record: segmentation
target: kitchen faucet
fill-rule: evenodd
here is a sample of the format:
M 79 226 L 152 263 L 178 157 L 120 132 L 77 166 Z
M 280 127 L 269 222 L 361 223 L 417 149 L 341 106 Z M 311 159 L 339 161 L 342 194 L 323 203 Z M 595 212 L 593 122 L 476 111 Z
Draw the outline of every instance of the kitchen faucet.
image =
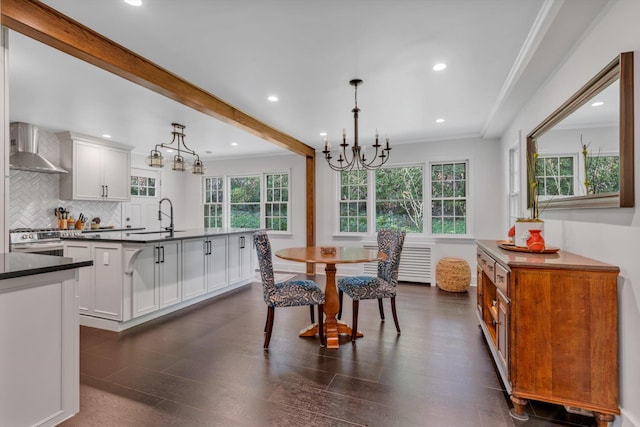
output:
M 158 219 L 161 223 L 162 219 L 162 215 L 168 216 L 170 217 L 170 225 L 167 227 L 165 227 L 165 230 L 170 232 L 173 233 L 174 229 L 174 228 L 173 205 L 170 199 L 165 197 L 166 198 L 162 198 L 159 202 L 158 215 Z M 162 202 L 165 201 L 165 200 L 169 202 L 170 208 L 170 214 L 168 215 L 166 213 L 162 212 Z

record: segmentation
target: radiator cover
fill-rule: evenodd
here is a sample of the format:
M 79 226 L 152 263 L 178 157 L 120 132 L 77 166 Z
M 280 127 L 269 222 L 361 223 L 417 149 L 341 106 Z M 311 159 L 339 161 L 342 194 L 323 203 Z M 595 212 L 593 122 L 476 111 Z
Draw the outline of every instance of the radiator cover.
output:
M 420 243 L 414 242 L 410 243 L 405 241 L 401 255 L 398 274 L 398 281 L 405 281 L 425 283 L 435 283 L 434 278 L 433 256 L 435 247 L 435 243 Z M 364 263 L 364 275 L 377 276 L 377 262 Z M 369 242 L 363 242 L 363 247 L 369 249 L 378 249 L 377 242 L 373 241 Z

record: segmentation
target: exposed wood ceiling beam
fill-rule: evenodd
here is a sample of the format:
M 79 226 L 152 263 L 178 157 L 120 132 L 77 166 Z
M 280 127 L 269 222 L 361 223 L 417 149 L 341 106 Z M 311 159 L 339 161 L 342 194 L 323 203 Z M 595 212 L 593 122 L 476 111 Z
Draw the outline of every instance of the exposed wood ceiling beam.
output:
M 302 142 L 267 125 L 221 100 L 213 95 L 92 30 L 42 3 L 34 0 L 3 0 L 0 4 L 2 25 L 52 47 L 140 85 L 210 116 L 235 126 L 288 150 L 306 157 L 315 158 L 315 150 Z

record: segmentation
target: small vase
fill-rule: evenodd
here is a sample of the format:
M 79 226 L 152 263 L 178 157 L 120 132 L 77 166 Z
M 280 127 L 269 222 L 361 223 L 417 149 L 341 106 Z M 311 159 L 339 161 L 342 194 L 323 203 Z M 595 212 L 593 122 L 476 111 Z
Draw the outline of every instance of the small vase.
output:
M 538 252 L 542 252 L 545 248 L 545 243 L 544 239 L 541 234 L 540 234 L 542 230 L 536 229 L 529 229 L 530 236 L 527 241 L 527 248 L 532 251 Z

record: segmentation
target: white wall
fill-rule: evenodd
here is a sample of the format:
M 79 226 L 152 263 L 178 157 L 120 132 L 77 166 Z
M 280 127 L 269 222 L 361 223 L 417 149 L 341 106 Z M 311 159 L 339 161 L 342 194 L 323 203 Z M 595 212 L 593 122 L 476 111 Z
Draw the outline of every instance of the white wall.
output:
M 620 383 L 620 401 L 622 416 L 616 417 L 615 426 L 640 426 L 640 364 L 638 360 L 640 352 L 640 264 L 640 215 L 637 208 L 556 211 L 544 211 L 541 215 L 546 223 L 546 240 L 566 250 L 616 265 L 621 268 L 618 291 L 619 297 Z M 640 166 L 640 150 L 638 142 L 640 135 L 640 58 L 640 27 L 637 22 L 640 15 L 640 2 L 636 0 L 617 0 L 611 6 L 576 47 L 563 64 L 559 64 L 557 71 L 519 113 L 502 138 L 502 159 L 506 160 L 508 150 L 519 137 L 520 133 L 527 134 L 618 54 L 625 51 L 635 51 L 635 127 L 636 131 L 635 164 Z M 640 172 L 636 165 L 635 180 L 635 203 L 640 205 Z M 507 162 L 503 161 L 503 194 L 507 194 Z M 522 154 L 526 152 L 522 141 Z

